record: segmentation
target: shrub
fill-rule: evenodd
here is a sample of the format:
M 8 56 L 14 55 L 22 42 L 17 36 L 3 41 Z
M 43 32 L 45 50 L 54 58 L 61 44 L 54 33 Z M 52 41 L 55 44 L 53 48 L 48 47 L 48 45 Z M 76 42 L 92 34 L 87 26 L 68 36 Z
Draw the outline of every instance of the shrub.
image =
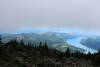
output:
M 27 63 L 21 63 L 17 66 L 20 67 L 29 67 L 25 64 Z
M 99 57 L 98 55 L 94 61 L 95 65 L 98 66 L 100 65 L 100 54 Z

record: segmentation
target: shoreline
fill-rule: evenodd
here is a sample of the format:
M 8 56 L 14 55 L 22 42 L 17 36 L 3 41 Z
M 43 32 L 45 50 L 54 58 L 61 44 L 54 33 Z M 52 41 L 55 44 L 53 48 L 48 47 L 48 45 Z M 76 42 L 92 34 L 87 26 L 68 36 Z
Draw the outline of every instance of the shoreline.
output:
M 66 39 L 66 41 L 67 43 L 73 45 L 71 46 L 77 47 L 83 49 L 87 50 L 86 51 L 82 53 L 86 53 L 86 54 L 90 51 L 92 53 L 96 53 L 98 51 L 96 50 L 91 48 L 81 44 L 80 42 L 81 40 L 82 39 L 87 37 L 76 37 L 78 38 Z M 76 46 L 76 44 L 77 44 L 77 45 Z

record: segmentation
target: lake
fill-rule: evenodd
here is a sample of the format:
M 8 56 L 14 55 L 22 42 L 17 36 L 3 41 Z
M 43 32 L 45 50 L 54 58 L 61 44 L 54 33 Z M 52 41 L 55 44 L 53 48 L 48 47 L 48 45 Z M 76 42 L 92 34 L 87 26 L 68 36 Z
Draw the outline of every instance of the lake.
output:
M 98 52 L 98 51 L 91 48 L 85 46 L 80 43 L 81 39 L 85 38 L 87 37 L 78 37 L 76 38 L 66 39 L 67 43 L 68 43 L 76 47 L 78 47 L 86 50 L 86 52 L 83 52 L 87 54 L 90 50 L 91 53 L 95 53 Z

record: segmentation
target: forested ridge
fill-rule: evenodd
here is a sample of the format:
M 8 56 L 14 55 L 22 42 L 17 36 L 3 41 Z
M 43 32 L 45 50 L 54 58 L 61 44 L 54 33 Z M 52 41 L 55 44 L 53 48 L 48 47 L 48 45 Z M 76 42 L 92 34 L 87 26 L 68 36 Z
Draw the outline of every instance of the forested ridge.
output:
M 100 47 L 99 43 L 100 45 L 100 36 L 93 36 L 91 37 L 87 37 L 89 38 L 82 39 L 80 43 L 88 47 L 92 48 L 96 50 L 100 50 L 97 48 Z
M 65 52 L 67 48 L 67 47 L 71 47 L 69 48 L 71 53 L 75 53 L 76 50 L 80 50 L 80 52 L 84 52 L 87 50 L 73 46 L 72 45 L 67 43 L 66 39 L 73 38 L 77 37 L 76 36 L 65 33 L 50 32 L 40 32 L 38 33 L 22 33 L 18 34 L 4 33 L 1 34 L 3 44 L 4 44 L 10 41 L 11 40 L 15 39 L 16 41 L 20 43 L 21 40 L 23 39 L 24 44 L 27 45 L 29 41 L 30 42 L 35 46 L 35 45 L 38 46 L 39 46 L 39 42 L 41 41 L 43 45 L 45 42 L 44 40 L 46 40 L 49 48 L 55 48 L 60 51 Z
M 100 66 L 100 48 L 98 52 L 98 53 L 91 54 L 89 50 L 89 53 L 87 54 L 82 53 L 79 51 L 74 52 L 76 53 L 70 53 L 70 49 L 68 48 L 70 48 L 69 46 L 66 50 L 66 52 L 62 52 L 57 50 L 58 49 L 54 49 L 48 48 L 48 45 L 46 40 L 44 40 L 45 42 L 43 45 L 41 41 L 39 44 L 41 45 L 37 46 L 35 44 L 35 46 L 30 42 L 29 41 L 27 45 L 24 44 L 23 39 L 20 41 L 20 43 L 15 40 L 17 39 L 12 40 L 8 42 L 3 45 L 1 44 L 3 44 L 2 41 L 1 43 L 2 39 L 0 34 L 0 67 L 4 66 L 6 67 L 10 66 L 11 67 L 33 67 L 33 66 L 37 67 L 35 66 L 40 67 L 49 67 L 47 66 L 55 67 L 53 66 L 60 67 L 64 67 L 69 66 L 67 67 L 72 67 L 73 65 L 77 67 L 83 66 L 85 67 L 85 66 L 89 67 L 92 66 L 90 67 Z

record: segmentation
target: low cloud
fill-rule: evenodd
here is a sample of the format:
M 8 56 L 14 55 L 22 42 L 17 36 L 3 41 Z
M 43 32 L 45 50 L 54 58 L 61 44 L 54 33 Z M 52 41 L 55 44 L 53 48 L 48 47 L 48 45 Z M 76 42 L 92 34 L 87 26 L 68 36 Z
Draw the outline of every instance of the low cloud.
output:
M 43 27 L 51 29 L 51 28 L 62 29 L 60 28 L 64 29 L 68 29 L 79 30 L 94 32 L 92 31 L 99 32 L 100 28 L 100 3 L 99 5 L 100 1 L 98 0 L 97 1 L 91 0 L 86 0 L 82 1 L 76 0 L 72 1 L 64 0 L 15 0 L 17 1 L 13 0 L 0 0 L 0 30 L 2 31 L 6 30 L 4 31 L 17 31 L 21 28 L 31 29 L 32 28 L 43 28 Z

